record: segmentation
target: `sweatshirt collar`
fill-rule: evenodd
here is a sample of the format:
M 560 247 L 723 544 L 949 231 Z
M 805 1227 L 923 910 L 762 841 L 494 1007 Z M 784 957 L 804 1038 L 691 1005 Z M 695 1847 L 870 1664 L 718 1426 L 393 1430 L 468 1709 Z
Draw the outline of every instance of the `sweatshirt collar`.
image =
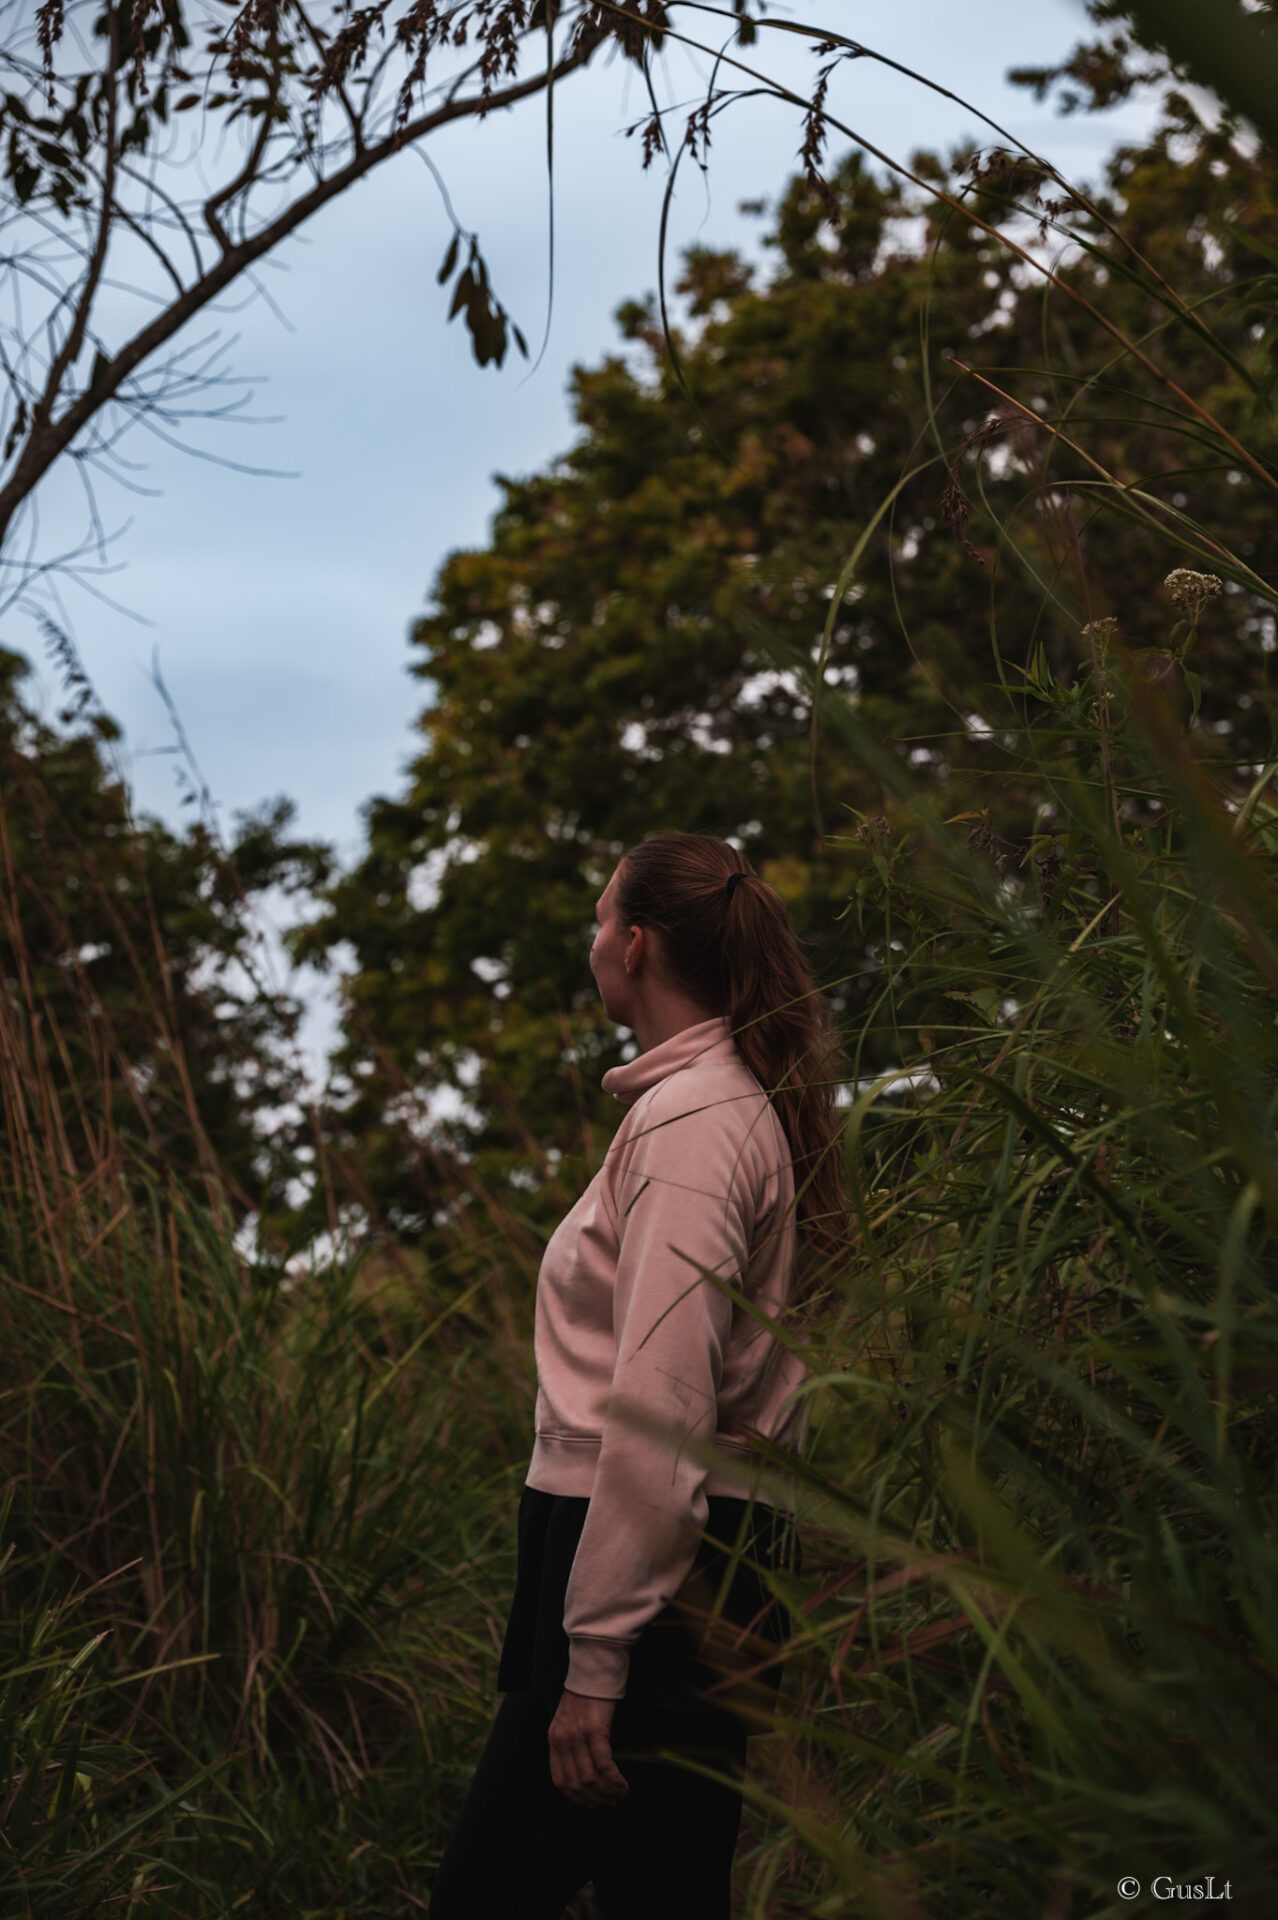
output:
M 603 1075 L 602 1088 L 626 1105 L 633 1104 L 638 1098 L 671 1074 L 689 1066 L 717 1048 L 733 1045 L 731 1029 L 727 1017 L 719 1016 L 684 1029 L 630 1061 L 612 1068 Z

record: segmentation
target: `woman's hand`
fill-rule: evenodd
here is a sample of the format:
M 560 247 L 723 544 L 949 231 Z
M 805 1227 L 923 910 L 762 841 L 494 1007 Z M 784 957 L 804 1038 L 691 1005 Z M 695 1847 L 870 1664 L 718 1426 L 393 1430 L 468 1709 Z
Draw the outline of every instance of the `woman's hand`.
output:
M 576 1804 L 593 1808 L 615 1805 L 629 1793 L 628 1785 L 612 1758 L 610 1732 L 616 1701 L 564 1691 L 549 1730 L 550 1767 L 554 1786 Z

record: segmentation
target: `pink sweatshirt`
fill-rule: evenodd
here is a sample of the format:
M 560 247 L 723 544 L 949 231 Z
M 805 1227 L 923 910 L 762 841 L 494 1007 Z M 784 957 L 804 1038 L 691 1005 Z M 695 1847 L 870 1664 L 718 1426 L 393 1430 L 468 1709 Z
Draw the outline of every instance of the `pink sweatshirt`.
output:
M 792 1446 L 801 1441 L 807 1403 L 791 1399 L 806 1375 L 802 1360 L 778 1347 L 765 1326 L 704 1275 L 714 1273 L 772 1318 L 788 1299 L 795 1251 L 793 1170 L 785 1135 L 773 1108 L 735 1047 L 725 1018 L 695 1025 L 604 1076 L 603 1085 L 629 1108 L 599 1172 L 550 1240 L 540 1270 L 536 1304 L 537 1432 L 527 1484 L 550 1493 L 591 1498 L 568 1586 L 564 1620 L 571 1645 L 567 1687 L 583 1694 L 619 1699 L 626 1691 L 630 1647 L 645 1624 L 674 1596 L 691 1567 L 712 1494 L 749 1495 L 746 1431 Z M 740 1454 L 743 1468 L 707 1467 L 681 1445 L 687 1438 Z M 648 1423 L 646 1430 L 624 1418 L 629 1411 Z

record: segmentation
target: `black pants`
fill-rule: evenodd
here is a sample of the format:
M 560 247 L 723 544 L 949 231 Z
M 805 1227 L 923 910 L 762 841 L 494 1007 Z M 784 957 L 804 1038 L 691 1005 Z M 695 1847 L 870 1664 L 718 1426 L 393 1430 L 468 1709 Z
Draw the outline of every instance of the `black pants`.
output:
M 587 1881 L 592 1882 L 605 1920 L 729 1920 L 731 1867 L 743 1803 L 739 1789 L 657 1756 L 665 1751 L 740 1781 L 748 1731 L 767 1721 L 780 1673 L 767 1659 L 785 1630 L 757 1569 L 798 1564 L 798 1544 L 789 1521 L 765 1505 L 711 1495 L 705 1540 L 678 1600 L 647 1625 L 633 1649 L 626 1698 L 618 1703 L 611 1732 L 615 1759 L 631 1791 L 615 1808 L 580 1808 L 558 1792 L 551 1780 L 547 1736 L 566 1676 L 569 1649 L 562 1625 L 565 1590 L 589 1502 L 525 1488 L 519 1512 L 517 1578 L 497 1682 L 504 1697 L 440 1867 L 430 1907 L 431 1920 L 558 1920 L 565 1905 Z
M 613 1753 L 631 1791 L 615 1808 L 581 1808 L 557 1791 L 551 1779 L 547 1733 L 559 1699 L 557 1690 L 507 1694 L 503 1699 L 437 1876 L 429 1911 L 431 1920 L 559 1920 L 565 1906 L 587 1881 L 592 1882 L 604 1920 L 729 1920 L 731 1867 L 743 1803 L 739 1790 L 654 1757 L 662 1744 L 738 1779 L 744 1763 L 746 1733 L 726 1734 L 716 1722 L 708 1735 L 693 1715 L 682 1721 L 668 1714 L 646 1721 L 620 1702 L 613 1723 Z

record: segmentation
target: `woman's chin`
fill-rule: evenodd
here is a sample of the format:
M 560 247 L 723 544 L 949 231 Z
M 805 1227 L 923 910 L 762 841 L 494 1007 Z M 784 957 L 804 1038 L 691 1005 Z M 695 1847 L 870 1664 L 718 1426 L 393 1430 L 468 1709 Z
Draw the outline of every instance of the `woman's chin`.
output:
M 599 992 L 600 999 L 606 1018 L 614 1024 L 628 1027 L 632 1025 L 632 1011 L 624 995 L 620 995 L 600 987 Z

